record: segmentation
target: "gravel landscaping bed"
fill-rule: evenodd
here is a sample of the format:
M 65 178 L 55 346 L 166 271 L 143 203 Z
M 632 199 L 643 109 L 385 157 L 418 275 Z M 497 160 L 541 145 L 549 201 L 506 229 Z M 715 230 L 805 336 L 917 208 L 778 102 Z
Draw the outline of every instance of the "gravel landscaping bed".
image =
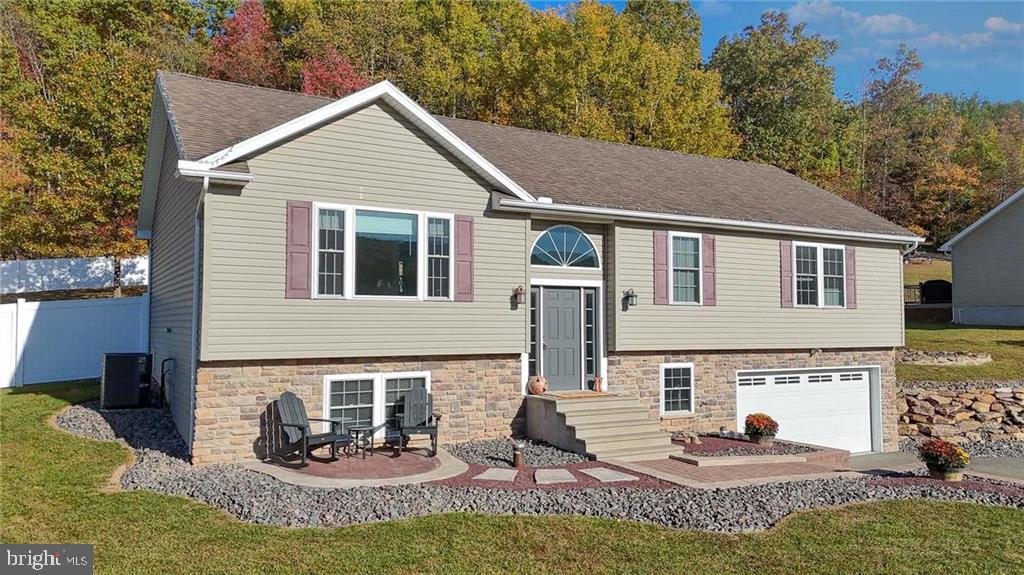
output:
M 760 447 L 747 441 L 710 436 L 700 436 L 701 444 L 687 443 L 679 443 L 689 455 L 703 457 L 782 455 L 796 455 L 818 451 L 811 447 L 778 441 L 770 448 Z
M 983 441 L 981 442 L 971 442 L 957 443 L 963 448 L 973 457 L 1013 457 L 1024 458 L 1024 442 L 1018 441 Z M 903 439 L 900 443 L 900 450 L 905 452 L 917 453 L 917 443 L 911 439 Z
M 577 515 L 633 520 L 677 528 L 729 532 L 753 531 L 769 527 L 794 511 L 868 501 L 922 498 L 1008 506 L 1024 509 L 1024 491 L 985 491 L 909 479 L 888 484 L 872 478 L 812 480 L 725 489 L 702 490 L 679 487 L 663 489 L 594 488 L 590 489 L 518 490 L 421 485 L 324 489 L 294 486 L 237 465 L 191 466 L 186 462 L 167 412 L 161 410 L 101 411 L 87 405 L 73 407 L 57 418 L 58 425 L 70 432 L 92 438 L 123 441 L 133 449 L 139 461 L 122 476 L 122 486 L 129 490 L 144 489 L 186 497 L 224 509 L 241 520 L 258 524 L 289 526 L 338 526 L 449 512 L 465 512 L 522 515 Z
M 567 465 L 588 461 L 584 455 L 566 451 L 537 440 L 526 439 L 498 438 L 487 440 L 477 440 L 443 446 L 449 453 L 467 463 L 491 467 L 511 467 L 513 446 L 517 442 L 522 441 L 526 446 L 524 452 L 526 466 L 535 467 L 546 467 Z

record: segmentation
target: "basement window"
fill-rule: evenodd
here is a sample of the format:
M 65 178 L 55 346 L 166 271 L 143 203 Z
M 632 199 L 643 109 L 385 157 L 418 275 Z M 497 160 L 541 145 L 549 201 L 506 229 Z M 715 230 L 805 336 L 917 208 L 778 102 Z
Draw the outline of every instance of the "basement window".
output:
M 661 416 L 668 417 L 692 414 L 694 410 L 694 396 L 693 363 L 679 363 L 677 364 L 662 364 L 660 369 L 661 373 L 661 391 L 660 412 Z

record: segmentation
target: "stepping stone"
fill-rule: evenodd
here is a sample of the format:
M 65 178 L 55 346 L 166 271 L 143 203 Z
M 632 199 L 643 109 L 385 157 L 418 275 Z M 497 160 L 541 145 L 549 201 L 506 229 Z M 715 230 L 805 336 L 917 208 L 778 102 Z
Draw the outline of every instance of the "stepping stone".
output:
M 537 469 L 535 472 L 535 482 L 539 485 L 562 483 L 574 483 L 578 480 L 568 470 L 564 469 Z
M 596 467 L 594 468 L 578 470 L 602 482 L 612 482 L 633 481 L 640 480 L 637 476 L 626 474 L 610 468 L 602 467 Z
M 517 476 L 518 470 L 506 468 L 489 468 L 476 476 L 473 477 L 474 480 L 489 481 L 513 482 Z

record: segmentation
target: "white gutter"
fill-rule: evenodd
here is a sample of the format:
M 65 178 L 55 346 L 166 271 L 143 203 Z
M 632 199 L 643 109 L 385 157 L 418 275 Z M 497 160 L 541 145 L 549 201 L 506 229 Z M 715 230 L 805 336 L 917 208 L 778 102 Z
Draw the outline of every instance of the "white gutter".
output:
M 888 234 L 838 230 L 795 225 L 755 222 L 698 216 L 658 213 L 611 208 L 591 207 L 566 204 L 528 202 L 509 198 L 494 197 L 492 204 L 493 209 L 516 212 L 574 214 L 603 217 L 609 219 L 621 219 L 635 221 L 677 223 L 698 227 L 752 231 L 778 232 L 797 235 L 864 240 L 915 246 L 925 238 L 915 236 L 899 236 Z
M 250 173 L 232 172 L 209 169 L 195 166 L 193 162 L 186 162 L 180 161 L 178 165 L 178 175 L 185 177 L 191 177 L 222 182 L 239 182 L 244 183 L 252 181 L 255 177 Z

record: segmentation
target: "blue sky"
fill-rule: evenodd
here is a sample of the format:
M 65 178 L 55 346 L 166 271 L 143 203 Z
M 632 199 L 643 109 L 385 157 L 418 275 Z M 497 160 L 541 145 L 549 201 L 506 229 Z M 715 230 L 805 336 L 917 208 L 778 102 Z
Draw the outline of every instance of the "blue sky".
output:
M 979 95 L 993 101 L 1024 99 L 1024 2 L 843 2 L 824 0 L 812 0 L 799 2 L 696 0 L 693 5 L 702 18 L 703 28 L 702 49 L 706 61 L 721 37 L 740 33 L 747 25 L 756 25 L 765 10 L 785 10 L 796 20 L 807 22 L 807 31 L 837 40 L 840 48 L 831 61 L 836 70 L 836 93 L 840 96 L 860 93 L 864 78 L 877 59 L 894 54 L 900 41 L 918 50 L 925 67 L 918 77 L 928 91 Z M 558 2 L 534 2 L 534 4 L 552 4 Z M 623 2 L 610 2 L 620 8 Z

